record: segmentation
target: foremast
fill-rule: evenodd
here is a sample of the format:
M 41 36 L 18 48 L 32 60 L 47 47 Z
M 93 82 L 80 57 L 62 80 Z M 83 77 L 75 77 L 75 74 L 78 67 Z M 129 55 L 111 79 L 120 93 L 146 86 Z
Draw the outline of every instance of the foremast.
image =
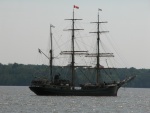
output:
M 113 54 L 114 53 L 101 53 L 100 48 L 100 35 L 101 33 L 105 33 L 109 31 L 100 31 L 100 24 L 103 23 L 108 23 L 106 22 L 100 22 L 99 17 L 99 11 L 103 11 L 100 9 L 98 9 L 98 21 L 96 22 L 90 22 L 92 23 L 96 23 L 97 25 L 97 31 L 95 32 L 89 32 L 92 33 L 96 33 L 97 35 L 97 53 L 93 53 L 88 55 L 90 57 L 96 57 L 96 62 L 97 60 L 96 65 L 96 84 L 98 85 L 102 83 L 98 80 L 100 80 L 101 72 L 102 67 L 103 67 L 100 62 L 100 57 L 114 57 Z
M 50 42 L 51 44 L 50 49 L 49 53 L 50 51 L 50 56 L 49 61 L 50 67 L 49 65 L 50 69 L 50 78 L 52 84 L 53 81 L 53 42 L 52 38 L 53 40 L 52 36 L 53 36 L 52 32 L 52 28 L 54 28 L 54 27 L 51 23 L 50 25 Z

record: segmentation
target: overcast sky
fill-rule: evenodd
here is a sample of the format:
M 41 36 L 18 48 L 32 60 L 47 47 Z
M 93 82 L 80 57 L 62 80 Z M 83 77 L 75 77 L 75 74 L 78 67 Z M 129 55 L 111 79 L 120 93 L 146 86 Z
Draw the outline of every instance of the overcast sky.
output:
M 17 62 L 15 63 L 28 64 L 37 64 L 36 57 L 37 59 L 37 49 L 41 48 L 45 49 L 48 43 L 49 33 L 49 25 L 52 24 L 56 26 L 55 29 L 60 28 L 57 26 L 64 22 L 65 24 L 64 19 L 71 17 L 72 13 L 73 5 L 79 6 L 79 9 L 76 11 L 80 18 L 84 18 L 82 19 L 86 22 L 91 22 L 96 17 L 98 8 L 101 8 L 103 17 L 102 19 L 108 21 L 107 30 L 109 30 L 112 37 L 116 43 L 118 48 L 122 55 L 127 61 L 128 67 L 143 68 L 150 68 L 150 0 L 0 0 L 0 63 L 5 64 L 12 63 Z

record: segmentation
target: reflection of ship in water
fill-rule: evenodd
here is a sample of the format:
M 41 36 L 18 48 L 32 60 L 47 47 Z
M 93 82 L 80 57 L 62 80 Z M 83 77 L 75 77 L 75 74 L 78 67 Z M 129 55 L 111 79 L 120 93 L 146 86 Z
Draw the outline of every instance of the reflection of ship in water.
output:
M 88 53 L 88 51 L 76 51 L 75 48 L 75 40 L 74 42 L 75 36 L 75 31 L 78 30 L 82 30 L 80 29 L 75 29 L 75 21 L 80 20 L 82 19 L 75 19 L 74 16 L 74 9 L 73 11 L 73 18 L 71 19 L 67 19 L 72 21 L 72 28 L 70 29 L 72 33 L 71 42 L 71 51 L 62 51 L 61 54 L 68 55 L 72 56 L 71 57 L 71 64 L 67 66 L 71 71 L 71 80 L 61 79 L 60 78 L 60 74 L 53 75 L 53 58 L 52 37 L 52 33 L 49 34 L 51 34 L 51 42 L 50 57 L 46 56 L 39 48 L 39 52 L 44 54 L 49 60 L 50 64 L 50 79 L 46 79 L 38 78 L 33 79 L 31 83 L 31 86 L 29 86 L 30 90 L 34 92 L 35 94 L 40 95 L 49 95 L 68 96 L 117 96 L 118 89 L 124 84 L 130 81 L 136 77 L 134 76 L 132 76 L 125 79 L 121 81 L 110 81 L 112 82 L 102 81 L 101 79 L 102 73 L 103 75 L 102 70 L 111 70 L 114 68 L 106 68 L 100 64 L 100 58 L 103 57 L 114 57 L 113 53 L 101 53 L 100 50 L 100 35 L 101 33 L 105 33 L 107 31 L 100 31 L 100 24 L 106 22 L 100 22 L 99 19 L 99 11 L 98 14 L 98 21 L 96 22 L 92 22 L 97 24 L 97 31 L 91 33 L 96 33 L 97 35 L 97 46 L 96 53 Z M 96 76 L 96 78 L 95 83 L 89 82 L 82 84 L 80 84 L 76 85 L 75 80 L 76 72 L 78 69 L 76 65 L 75 67 L 75 55 L 84 55 L 87 57 L 94 57 L 96 60 L 96 66 L 93 68 L 84 68 L 87 70 L 92 70 L 97 72 L 91 76 Z M 50 28 L 50 33 L 52 28 L 53 27 L 55 27 L 51 25 Z M 87 75 L 89 74 L 85 74 L 83 75 Z M 108 73 L 107 74 L 109 77 Z

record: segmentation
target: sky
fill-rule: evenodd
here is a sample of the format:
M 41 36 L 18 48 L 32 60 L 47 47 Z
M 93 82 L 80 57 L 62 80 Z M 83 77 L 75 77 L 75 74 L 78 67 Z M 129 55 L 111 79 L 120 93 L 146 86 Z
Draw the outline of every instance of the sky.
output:
M 60 32 L 56 29 L 59 29 L 67 23 L 64 19 L 70 18 L 72 15 L 73 5 L 79 6 L 79 9 L 75 10 L 77 15 L 84 20 L 85 24 L 88 22 L 95 21 L 94 19 L 97 18 L 97 12 L 98 8 L 102 9 L 102 20 L 108 21 L 106 28 L 109 30 L 109 35 L 114 41 L 118 51 L 125 60 L 127 67 L 144 68 L 150 69 L 150 8 L 150 0 L 0 0 L 0 63 L 5 64 L 13 63 L 28 64 L 37 64 L 38 55 L 37 48 L 47 49 L 49 36 L 49 25 L 52 24 L 55 26 L 55 33 Z M 62 30 L 66 28 L 62 28 Z

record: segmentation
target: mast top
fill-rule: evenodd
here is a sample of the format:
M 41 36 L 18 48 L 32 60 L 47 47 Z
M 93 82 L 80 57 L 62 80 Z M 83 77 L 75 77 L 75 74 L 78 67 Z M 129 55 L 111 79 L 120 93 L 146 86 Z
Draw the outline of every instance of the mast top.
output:
M 55 25 L 54 27 L 51 23 L 50 26 L 51 27 L 55 28 Z
M 98 11 L 102 11 L 102 9 L 98 8 Z

